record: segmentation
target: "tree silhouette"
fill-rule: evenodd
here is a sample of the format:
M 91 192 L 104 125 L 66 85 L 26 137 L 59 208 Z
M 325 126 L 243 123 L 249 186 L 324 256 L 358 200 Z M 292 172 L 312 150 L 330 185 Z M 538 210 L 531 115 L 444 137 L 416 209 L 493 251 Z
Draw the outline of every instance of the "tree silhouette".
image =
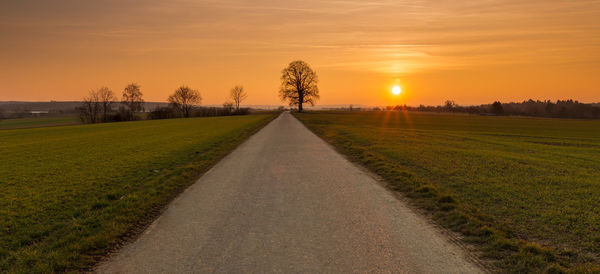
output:
M 117 99 L 114 94 L 112 90 L 111 90 L 107 87 L 102 87 L 97 91 L 97 95 L 101 106 L 103 117 L 102 115 L 103 122 L 107 122 L 108 121 L 108 117 L 109 111 L 110 113 L 112 109 L 112 105 Z
M 199 92 L 190 88 L 187 86 L 182 86 L 176 89 L 174 93 L 168 97 L 168 102 L 176 109 L 186 118 L 190 116 L 190 113 L 194 106 L 200 103 L 202 99 Z
M 133 83 L 126 86 L 124 90 L 122 95 L 122 99 L 121 103 L 127 107 L 129 111 L 129 118 L 133 120 L 133 114 L 143 110 L 144 101 L 142 98 L 143 95 L 138 84 Z
M 95 123 L 100 122 L 98 118 L 98 114 L 99 114 L 101 110 L 101 106 L 100 101 L 99 92 L 95 90 L 91 90 L 88 95 L 88 96 L 83 98 L 82 105 L 79 109 L 80 109 L 80 117 L 82 121 L 86 122 Z
M 226 101 L 228 102 L 223 103 L 223 109 L 226 114 L 229 115 L 233 112 L 234 107 L 234 103 L 232 102 Z
M 491 111 L 493 114 L 500 115 L 504 114 L 504 109 L 501 103 L 502 102 L 496 101 L 492 104 L 491 108 L 492 107 Z
M 283 101 L 287 100 L 290 106 L 298 106 L 298 111 L 303 112 L 303 103 L 308 103 L 314 106 L 315 102 L 319 99 L 319 91 L 317 86 L 318 78 L 315 71 L 314 72 L 306 62 L 298 60 L 290 63 L 287 67 L 282 70 L 281 83 L 281 87 L 279 91 L 279 95 Z
M 248 96 L 242 85 L 236 85 L 235 87 L 231 89 L 230 93 L 230 97 L 233 101 L 235 105 L 236 112 L 239 112 L 240 107 L 240 103 L 248 97 Z
M 452 109 L 456 108 L 457 104 L 456 105 L 455 101 L 451 100 L 446 100 L 445 103 L 445 108 L 448 110 L 454 110 Z

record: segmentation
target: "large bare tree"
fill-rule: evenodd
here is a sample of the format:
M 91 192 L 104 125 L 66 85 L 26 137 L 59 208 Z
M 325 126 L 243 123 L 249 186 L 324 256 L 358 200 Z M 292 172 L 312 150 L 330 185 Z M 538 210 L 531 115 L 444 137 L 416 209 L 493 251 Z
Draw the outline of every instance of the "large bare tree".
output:
M 101 108 L 103 121 L 106 122 L 108 121 L 108 115 L 112 110 L 112 106 L 113 104 L 117 99 L 113 91 L 111 90 L 107 87 L 101 87 L 101 88 L 97 90 L 97 94 Z
M 174 93 L 168 97 L 168 102 L 176 109 L 185 117 L 189 117 L 190 113 L 194 106 L 200 104 L 202 99 L 200 93 L 196 90 L 194 90 L 187 86 L 182 86 L 176 89 Z
M 121 103 L 127 107 L 130 112 L 130 115 L 133 116 L 133 113 L 143 111 L 144 100 L 142 98 L 143 95 L 138 84 L 134 83 L 130 83 L 132 84 L 127 85 L 124 90 L 122 95 L 122 99 Z
M 243 87 L 244 86 L 238 85 L 235 86 L 235 87 L 231 89 L 230 93 L 230 97 L 233 101 L 234 102 L 236 111 L 239 112 L 241 102 L 245 100 L 248 96 L 246 92 Z
M 282 100 L 287 100 L 290 106 L 298 106 L 299 113 L 303 111 L 303 104 L 308 103 L 314 106 L 315 102 L 319 99 L 319 91 L 317 86 L 318 78 L 315 71 L 314 72 L 306 62 L 298 60 L 290 63 L 287 67 L 282 70 L 281 83 L 281 87 L 279 91 L 279 94 Z

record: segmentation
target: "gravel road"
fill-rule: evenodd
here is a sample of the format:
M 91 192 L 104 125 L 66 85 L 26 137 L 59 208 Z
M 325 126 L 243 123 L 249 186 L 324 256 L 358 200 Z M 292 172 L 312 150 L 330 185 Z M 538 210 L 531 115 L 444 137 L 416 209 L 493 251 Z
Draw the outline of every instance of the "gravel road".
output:
M 481 273 L 481 269 L 472 262 L 463 250 L 444 237 L 438 230 L 384 188 L 372 177 L 348 161 L 306 128 L 289 113 L 283 113 L 221 161 L 170 204 L 164 213 L 134 242 L 124 247 L 95 270 L 101 273 L 191 273 L 206 272 L 229 273 L 368 272 L 391 273 Z

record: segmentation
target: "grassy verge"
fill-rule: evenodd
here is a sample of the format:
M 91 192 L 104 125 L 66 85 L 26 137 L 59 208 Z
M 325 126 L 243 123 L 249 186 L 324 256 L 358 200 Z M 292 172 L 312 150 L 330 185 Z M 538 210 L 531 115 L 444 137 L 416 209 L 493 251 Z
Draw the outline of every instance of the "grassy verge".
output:
M 592 121 L 549 119 L 390 112 L 314 112 L 295 115 L 308 127 L 351 159 L 385 178 L 391 189 L 401 192 L 439 224 L 463 235 L 464 240 L 481 248 L 481 256 L 494 262 L 498 272 L 591 272 L 600 271 L 600 198 L 600 121 Z
M 71 125 L 82 124 L 78 117 L 74 116 L 67 116 L 65 117 L 43 117 L 25 118 L 21 118 L 0 120 L 0 129 L 7 129 L 30 128 L 41 127 L 58 126 Z
M 193 183 L 197 177 L 248 137 L 275 117 L 271 114 L 245 116 L 179 119 L 11 130 L 0 131 L 0 189 L 0 272 L 15 272 L 30 273 L 84 270 L 138 227 L 148 223 L 155 213 L 185 188 Z

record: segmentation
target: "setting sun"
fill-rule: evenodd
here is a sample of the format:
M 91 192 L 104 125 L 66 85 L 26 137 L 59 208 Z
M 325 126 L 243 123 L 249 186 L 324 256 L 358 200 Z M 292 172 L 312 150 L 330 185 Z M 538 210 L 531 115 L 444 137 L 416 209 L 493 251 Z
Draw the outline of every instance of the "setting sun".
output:
M 392 93 L 395 95 L 399 95 L 402 91 L 401 87 L 399 86 L 394 86 L 392 89 Z

